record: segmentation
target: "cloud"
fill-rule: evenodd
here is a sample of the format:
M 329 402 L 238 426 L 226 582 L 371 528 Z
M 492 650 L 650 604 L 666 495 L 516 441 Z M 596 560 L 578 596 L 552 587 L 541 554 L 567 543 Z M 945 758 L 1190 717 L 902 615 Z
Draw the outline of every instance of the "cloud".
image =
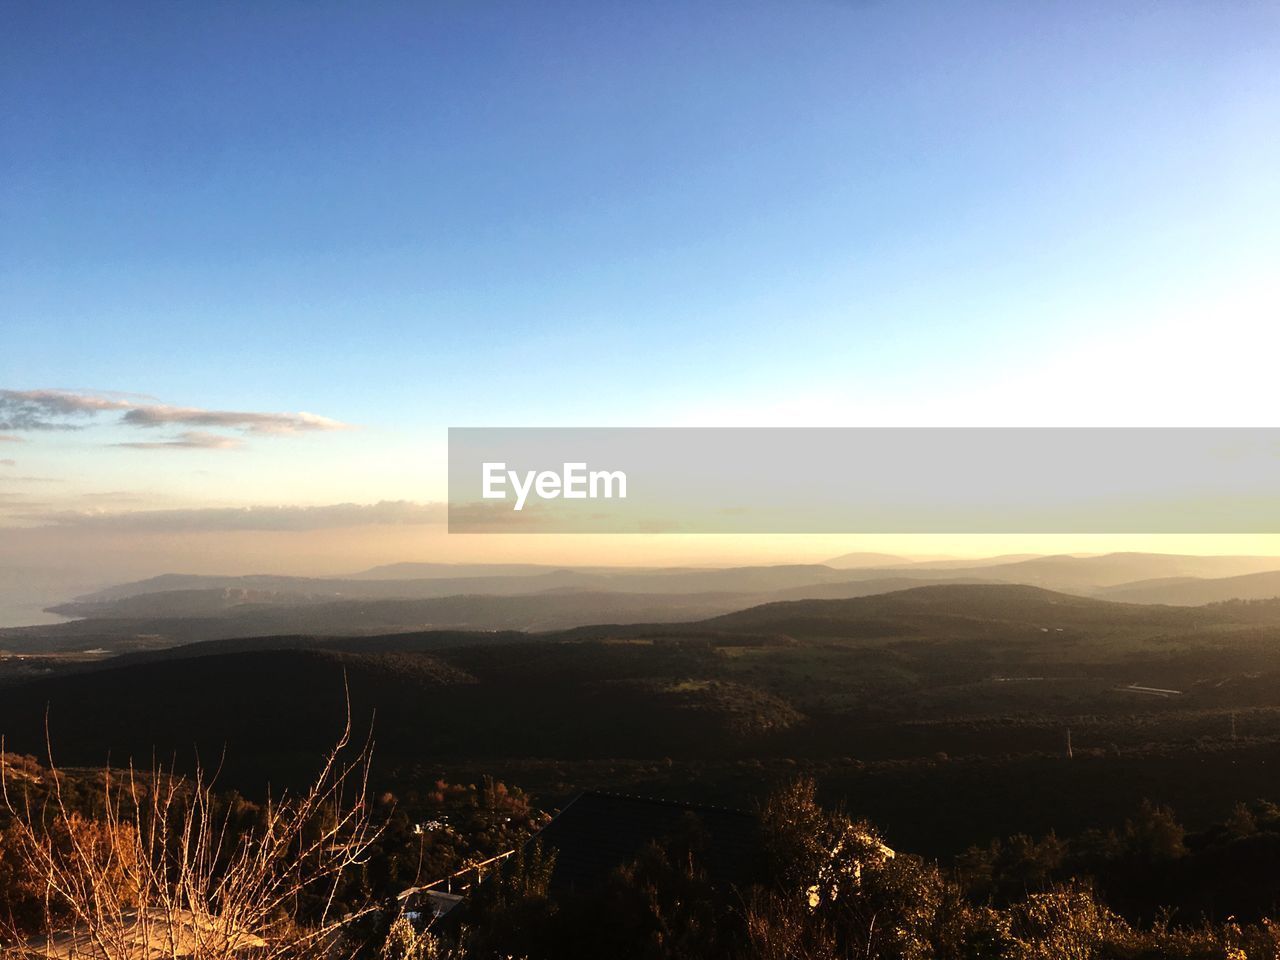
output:
M 282 531 L 305 531 L 364 526 L 442 524 L 445 520 L 444 504 L 403 501 L 383 501 L 372 504 L 349 503 L 318 506 L 259 506 L 114 512 L 90 511 L 61 511 L 43 514 L 39 518 L 45 525 L 66 528 L 153 532 Z
M 152 398 L 122 393 L 96 393 L 48 389 L 34 390 L 0 390 L 0 430 L 41 431 L 83 429 L 104 413 L 123 411 L 118 423 L 141 428 L 181 426 L 228 429 L 257 435 L 277 435 L 349 429 L 349 424 L 308 412 L 286 413 L 210 410 L 157 403 Z M 192 433 L 176 438 L 176 442 L 122 445 L 150 449 L 157 446 L 218 447 L 226 448 L 229 444 L 216 444 L 207 440 L 213 435 Z M 20 442 L 21 438 L 0 435 L 0 439 Z
M 86 501 L 120 503 L 139 503 L 154 502 L 156 495 L 126 490 L 114 490 L 80 494 L 80 498 Z
M 258 434 L 286 434 L 313 431 L 327 431 L 349 429 L 348 425 L 332 419 L 304 412 L 294 413 L 270 413 L 215 411 L 158 405 L 135 407 L 126 412 L 122 422 L 135 426 L 150 427 L 169 425 L 181 425 L 230 428 Z
M 16 461 L 12 459 L 0 459 L 0 466 L 12 467 L 16 465 Z
M 243 446 L 243 442 L 236 438 L 196 431 L 189 431 L 172 438 L 160 441 L 125 442 L 112 445 L 134 449 L 151 449 L 155 450 L 172 449 L 234 449 Z
M 92 417 L 102 412 L 125 409 L 132 405 L 129 401 L 115 396 L 89 394 L 58 390 L 0 390 L 0 430 L 57 430 L 76 429 L 83 425 L 73 421 Z
M 24 494 L 0 492 L 0 507 L 10 508 L 17 512 L 50 506 L 50 503 L 31 501 Z
M 0 434 L 0 443 L 20 443 L 25 442 L 24 438 L 19 437 L 14 435 Z
M 498 502 L 491 500 L 483 500 L 449 504 L 447 518 L 451 528 L 460 532 L 509 532 L 535 528 L 549 521 L 554 523 L 554 519 L 547 515 L 548 504 L 544 501 L 526 503 L 525 508 L 518 512 L 513 510 L 509 502 Z

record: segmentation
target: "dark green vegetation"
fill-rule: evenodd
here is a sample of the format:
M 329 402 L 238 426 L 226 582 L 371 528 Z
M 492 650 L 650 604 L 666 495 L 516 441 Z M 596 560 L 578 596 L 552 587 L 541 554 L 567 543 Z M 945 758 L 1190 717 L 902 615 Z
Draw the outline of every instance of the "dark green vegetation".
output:
M 553 835 L 508 861 L 461 906 L 462 924 L 447 924 L 432 945 L 438 953 L 387 952 L 396 959 L 420 956 L 556 958 L 751 958 L 755 960 L 970 960 L 1272 960 L 1280 947 L 1280 929 L 1273 920 L 1280 892 L 1273 865 L 1280 836 L 1280 812 L 1274 806 L 1238 807 L 1227 822 L 1190 836 L 1169 809 L 1145 803 L 1117 830 L 1070 838 L 1015 836 L 966 853 L 952 870 L 885 847 L 874 825 L 818 804 L 810 780 L 787 783 L 758 807 L 750 869 L 737 871 L 728 897 L 725 871 L 716 867 L 724 833 L 693 813 L 595 884 L 562 890 Z
M 1273 960 L 1280 946 L 1280 875 L 1273 867 L 1280 845 L 1280 808 L 1268 803 L 1236 806 L 1222 822 L 1188 833 L 1171 809 L 1145 802 L 1113 829 L 1076 835 L 1012 836 L 971 848 L 948 865 L 887 847 L 874 824 L 818 802 L 813 780 L 791 779 L 746 812 L 609 796 L 582 797 L 549 824 L 523 792 L 487 778 L 478 786 L 438 782 L 418 793 L 370 798 L 371 840 L 334 886 L 290 901 L 287 920 L 263 916 L 254 927 L 286 957 L 315 957 L 313 949 L 286 950 L 285 938 L 335 907 L 340 917 L 340 955 L 367 960 L 510 960 L 597 960 L 732 960 L 1071 960 Z M 27 757 L 0 754 L 7 794 L 18 806 L 0 808 L 0 948 L 71 923 L 70 905 L 91 906 L 120 897 L 132 907 L 152 900 L 136 883 L 132 820 L 111 819 L 102 771 L 54 773 Z M 179 812 L 198 803 L 229 842 L 260 835 L 271 810 L 236 793 L 200 791 L 184 781 L 176 793 Z M 34 857 L 24 825 L 48 819 L 54 863 L 103 863 L 90 888 L 50 905 L 42 857 Z M 451 877 L 467 895 L 444 920 L 423 929 L 423 879 Z M 125 802 L 148 809 L 148 791 L 166 791 L 163 774 Z M 303 838 L 325 829 L 324 814 L 304 825 Z M 212 875 L 233 869 L 234 858 L 220 859 Z M 105 913 L 97 925 L 103 933 L 118 929 Z M 179 850 L 187 841 L 175 833 L 164 849 Z
M 1015 586 L 929 586 L 857 599 L 774 603 L 698 623 L 581 628 L 556 634 L 429 633 L 347 638 L 293 637 L 228 641 L 53 667 L 51 675 L 0 685 L 0 727 L 12 749 L 42 753 L 46 710 L 59 760 L 75 765 L 179 753 L 229 757 L 226 776 L 247 788 L 309 769 L 341 724 L 346 683 L 359 725 L 374 722 L 381 778 L 400 791 L 439 779 L 475 779 L 485 772 L 521 784 L 551 807 L 584 786 L 743 804 L 797 772 L 814 773 L 824 793 L 875 819 L 895 846 L 942 856 L 1011 832 L 1075 831 L 1117 823 L 1145 798 L 1173 804 L 1194 825 L 1225 816 L 1236 801 L 1280 797 L 1280 608 L 1272 604 L 1228 604 L 1197 608 L 1124 605 Z M 1127 689 L 1134 685 L 1180 692 L 1163 694 Z

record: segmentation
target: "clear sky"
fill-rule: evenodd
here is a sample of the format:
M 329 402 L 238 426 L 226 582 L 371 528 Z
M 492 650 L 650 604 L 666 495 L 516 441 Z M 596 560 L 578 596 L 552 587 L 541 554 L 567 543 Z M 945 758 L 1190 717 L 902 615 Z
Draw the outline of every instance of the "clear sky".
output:
M 220 506 L 434 501 L 442 498 L 447 425 L 752 424 L 1274 424 L 1280 248 L 1280 6 L 1257 2 L 977 2 L 335 3 L 1 3 L 0 17 L 0 388 L 12 391 L 9 415 L 37 390 L 132 398 L 94 413 L 42 410 L 79 429 L 0 428 L 0 496 L 0 522 L 28 528 L 58 516 Z M 303 411 L 325 420 L 261 422 L 245 416 Z M 153 412 L 121 424 L 130 403 Z

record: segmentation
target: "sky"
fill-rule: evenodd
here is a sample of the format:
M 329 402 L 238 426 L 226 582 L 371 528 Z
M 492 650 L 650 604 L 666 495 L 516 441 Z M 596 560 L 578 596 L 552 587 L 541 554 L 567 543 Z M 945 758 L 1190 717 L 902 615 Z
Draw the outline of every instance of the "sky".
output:
M 783 541 L 692 548 L 668 542 L 478 544 L 440 536 L 433 504 L 444 498 L 448 426 L 1272 425 L 1280 300 L 1280 7 L 1264 3 L 581 2 L 577 3 L 0 3 L 0 391 L 0 569 L 55 568 L 92 545 L 111 572 L 201 567 L 292 567 L 489 554 L 656 556 L 775 554 L 800 549 Z

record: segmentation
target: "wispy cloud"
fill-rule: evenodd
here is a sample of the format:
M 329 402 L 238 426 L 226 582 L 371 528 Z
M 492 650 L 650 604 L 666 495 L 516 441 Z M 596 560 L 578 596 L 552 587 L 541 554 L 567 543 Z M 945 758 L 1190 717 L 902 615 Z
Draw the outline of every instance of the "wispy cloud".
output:
M 132 404 L 124 399 L 107 395 L 96 395 L 57 390 L 0 390 L 0 429 L 32 431 L 78 429 L 83 421 L 105 411 L 128 409 Z
M 37 501 L 33 501 L 23 494 L 19 493 L 0 492 L 0 506 L 15 513 L 48 507 L 53 504 Z
M 123 412 L 116 422 L 132 427 L 146 428 L 182 426 L 229 430 L 256 435 L 281 435 L 349 429 L 349 425 L 330 418 L 311 413 L 266 412 L 211 410 L 152 402 L 152 398 L 120 393 L 96 393 L 48 389 L 34 390 L 0 390 L 0 429 L 11 431 L 44 431 L 77 430 L 93 424 L 104 414 Z M 173 448 L 229 449 L 238 445 L 238 441 L 205 432 L 192 431 L 168 440 L 118 445 L 142 449 Z M 21 442 L 21 437 L 0 434 L 1 440 Z
M 146 532 L 245 531 L 303 531 L 362 526 L 439 524 L 445 521 L 444 504 L 403 501 L 384 501 L 372 504 L 349 503 L 318 506 L 260 506 L 115 512 L 91 511 L 61 511 L 43 514 L 37 519 L 49 526 Z
M 0 459 L 0 466 L 11 467 L 16 465 L 16 460 L 12 459 Z
M 114 446 L 136 449 L 166 450 L 177 449 L 233 449 L 243 446 L 243 442 L 237 438 L 197 431 L 189 431 L 168 439 L 157 441 L 125 442 L 116 444 Z
M 205 410 L 158 405 L 131 408 L 124 415 L 123 422 L 134 426 L 151 427 L 169 425 L 184 425 L 238 429 L 257 434 L 286 434 L 313 431 L 328 431 L 348 429 L 348 425 L 332 419 L 309 413 L 267 413 Z
M 0 434 L 0 443 L 20 443 L 25 442 L 24 438 L 19 437 L 15 435 L 5 434 Z
M 140 504 L 149 503 L 154 504 L 157 495 L 153 493 L 144 493 L 136 491 L 122 490 L 115 490 L 111 491 L 98 491 L 81 494 L 79 498 L 83 501 L 102 504 L 106 503 L 119 504 Z
M 534 528 L 548 521 L 546 501 L 525 504 L 523 511 L 512 511 L 510 503 L 488 501 L 457 502 L 448 506 L 448 521 L 451 527 L 466 532 L 509 532 Z

